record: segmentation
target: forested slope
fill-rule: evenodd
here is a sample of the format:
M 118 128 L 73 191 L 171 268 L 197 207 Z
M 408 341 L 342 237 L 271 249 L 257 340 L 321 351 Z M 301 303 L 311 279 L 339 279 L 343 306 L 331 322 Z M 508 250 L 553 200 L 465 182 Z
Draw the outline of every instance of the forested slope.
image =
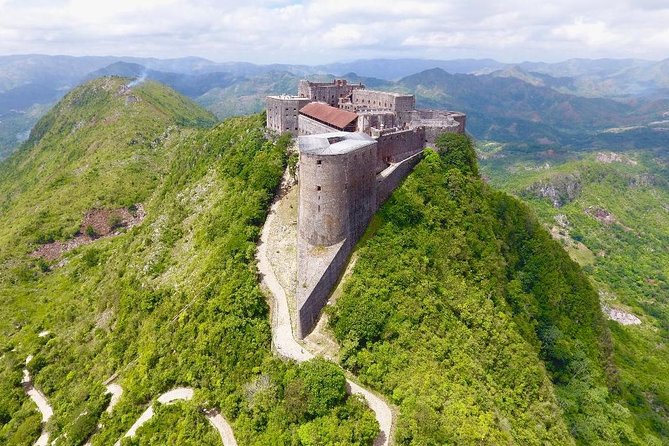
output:
M 636 318 L 633 324 L 624 325 L 614 319 L 608 323 L 614 339 L 615 362 L 620 372 L 620 390 L 639 424 L 661 437 L 664 443 L 669 443 L 669 228 L 667 221 L 669 209 L 669 174 L 666 155 L 663 150 L 625 152 L 601 152 L 580 156 L 563 163 L 543 161 L 539 169 L 526 161 L 511 157 L 487 162 L 486 171 L 495 185 L 524 199 L 545 225 L 583 269 L 599 292 L 607 310 L 622 311 Z
M 263 115 L 229 120 L 210 129 L 197 127 L 214 123 L 211 115 L 160 84 L 145 83 L 128 91 L 122 78 L 102 78 L 75 90 L 37 125 L 28 144 L 0 168 L 0 396 L 0 444 L 17 445 L 32 444 L 38 437 L 40 417 L 21 387 L 21 370 L 28 355 L 34 355 L 29 367 L 37 387 L 45 393 L 56 413 L 47 426 L 57 444 L 83 444 L 101 422 L 102 429 L 92 437 L 93 444 L 114 444 L 150 402 L 164 391 L 181 385 L 196 388 L 193 401 L 157 408 L 157 416 L 123 444 L 220 444 L 220 438 L 206 422 L 200 409 L 218 408 L 231 421 L 239 445 L 296 444 L 371 444 L 378 430 L 373 414 L 359 400 L 345 396 L 344 376 L 336 365 L 316 360 L 298 366 L 278 360 L 271 354 L 268 306 L 257 282 L 254 254 L 256 240 L 270 202 L 284 169 L 289 139 L 266 140 Z M 102 238 L 81 224 L 91 210 L 120 210 L 144 219 L 133 226 L 113 222 L 116 231 Z M 44 244 L 75 240 L 87 241 L 50 261 L 30 254 Z M 111 415 L 104 412 L 108 399 L 102 383 L 115 374 L 125 393 Z
M 629 410 L 620 402 L 617 372 L 612 361 L 610 335 L 599 306 L 598 295 L 580 269 L 518 200 L 492 189 L 479 178 L 472 143 L 462 135 L 446 135 L 437 142 L 442 154 L 430 152 L 381 210 L 359 250 L 357 264 L 332 312 L 331 326 L 343 347 L 342 363 L 368 384 L 385 393 L 400 409 L 397 436 L 398 444 L 661 444 L 660 440 L 638 425 Z

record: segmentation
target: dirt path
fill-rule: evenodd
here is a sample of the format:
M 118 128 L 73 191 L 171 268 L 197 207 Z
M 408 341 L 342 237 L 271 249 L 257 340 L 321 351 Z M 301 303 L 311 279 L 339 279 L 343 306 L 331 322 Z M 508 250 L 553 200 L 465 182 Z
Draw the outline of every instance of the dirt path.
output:
M 34 444 L 34 446 L 47 446 L 49 437 L 49 433 L 46 429 L 46 424 L 53 415 L 53 410 L 44 394 L 43 394 L 33 386 L 32 378 L 27 368 L 24 368 L 22 384 L 26 393 L 33 401 L 37 405 L 38 409 L 42 415 L 42 432 L 39 438 Z M 32 356 L 28 356 L 26 360 L 26 365 L 32 360 Z
M 210 411 L 205 411 L 207 419 L 214 428 L 218 431 L 224 446 L 238 446 L 232 429 L 230 425 L 227 421 L 221 414 L 214 410 Z
M 209 411 L 205 411 L 206 417 L 210 424 L 218 431 L 224 446 L 238 446 L 230 425 L 224 417 L 214 410 Z M 158 397 L 157 401 L 162 404 L 171 404 L 177 401 L 188 401 L 193 398 L 194 392 L 193 388 L 181 387 L 166 392 Z M 140 416 L 123 437 L 133 437 L 139 428 L 147 422 L 153 417 L 154 413 L 153 405 L 150 405 Z M 121 442 L 119 439 L 114 446 L 120 446 Z
M 116 405 L 119 401 L 122 395 L 123 391 L 122 387 L 119 384 L 113 383 L 106 385 L 107 393 L 112 395 L 108 406 L 106 410 L 107 413 L 111 413 Z
M 262 276 L 262 283 L 270 292 L 272 296 L 272 338 L 274 347 L 279 355 L 300 362 L 306 361 L 313 358 L 314 354 L 304 348 L 294 337 L 291 322 L 286 292 L 277 279 L 267 253 L 271 229 L 277 210 L 281 203 L 281 197 L 273 203 L 262 231 L 257 253 L 257 260 L 259 272 Z M 380 427 L 380 433 L 374 443 L 375 446 L 389 446 L 393 424 L 393 413 L 389 405 L 379 396 L 347 378 L 348 389 L 351 394 L 360 395 L 366 402 L 375 415 Z

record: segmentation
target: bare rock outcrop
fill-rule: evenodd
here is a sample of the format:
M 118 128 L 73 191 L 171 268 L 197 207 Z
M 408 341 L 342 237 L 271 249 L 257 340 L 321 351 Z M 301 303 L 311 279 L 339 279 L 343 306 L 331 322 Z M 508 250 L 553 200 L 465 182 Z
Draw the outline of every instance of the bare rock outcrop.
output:
M 555 208 L 559 208 L 573 201 L 580 195 L 582 188 L 581 180 L 579 174 L 560 174 L 554 176 L 547 180 L 540 181 L 530 186 L 524 191 L 523 195 L 531 197 L 548 198 Z

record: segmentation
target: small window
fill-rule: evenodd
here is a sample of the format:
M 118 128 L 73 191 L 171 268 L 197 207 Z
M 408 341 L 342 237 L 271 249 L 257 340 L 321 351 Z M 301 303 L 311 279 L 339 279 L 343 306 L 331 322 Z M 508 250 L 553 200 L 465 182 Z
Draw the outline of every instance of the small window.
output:
M 322 164 L 322 160 L 318 160 L 316 161 L 317 165 L 321 165 Z
M 316 187 L 317 191 L 321 191 L 321 186 L 319 185 L 317 186 Z

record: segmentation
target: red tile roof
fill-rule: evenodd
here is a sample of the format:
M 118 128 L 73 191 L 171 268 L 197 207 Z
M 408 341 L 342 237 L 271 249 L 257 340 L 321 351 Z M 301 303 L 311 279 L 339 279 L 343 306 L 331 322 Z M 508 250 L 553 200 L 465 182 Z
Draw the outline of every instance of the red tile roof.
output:
M 328 105 L 328 104 L 316 102 L 312 102 L 300 109 L 299 113 L 317 120 L 321 122 L 339 129 L 343 129 L 357 119 L 357 114 Z

